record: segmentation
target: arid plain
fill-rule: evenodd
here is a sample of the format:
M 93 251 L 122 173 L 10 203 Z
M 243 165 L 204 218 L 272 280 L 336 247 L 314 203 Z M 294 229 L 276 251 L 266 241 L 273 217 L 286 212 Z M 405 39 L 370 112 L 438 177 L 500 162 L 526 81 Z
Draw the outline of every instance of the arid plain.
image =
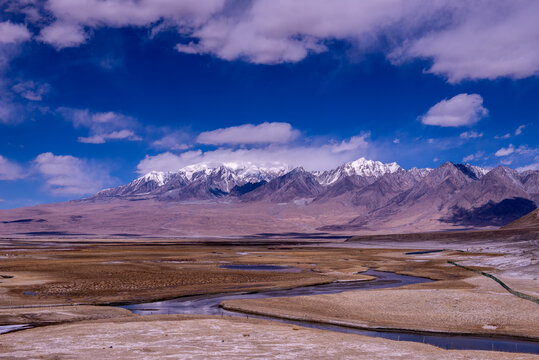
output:
M 469 350 L 446 350 L 432 345 L 316 329 L 264 319 L 243 318 L 224 315 L 136 315 L 117 305 L 143 303 L 207 293 L 256 292 L 328 283 L 373 280 L 372 276 L 360 274 L 369 269 L 427 278 L 434 281 L 391 288 L 340 292 L 334 294 L 223 301 L 222 309 L 310 323 L 339 325 L 343 328 L 401 332 L 405 334 L 435 334 L 476 336 L 539 342 L 539 304 L 512 295 L 492 279 L 448 263 L 450 261 L 495 275 L 512 289 L 539 298 L 537 229 L 525 230 L 512 229 L 493 231 L 356 237 L 348 239 L 291 239 L 286 236 L 269 239 L 113 239 L 55 238 L 3 239 L 0 265 L 0 324 L 5 325 L 29 325 L 33 328 L 0 335 L 0 353 L 7 358 L 141 358 L 171 357 L 198 358 L 276 357 L 283 358 L 403 358 L 412 355 L 416 358 L 480 358 L 491 359 L 538 358 L 532 354 Z M 260 265 L 283 266 L 285 271 L 228 269 L 226 265 Z

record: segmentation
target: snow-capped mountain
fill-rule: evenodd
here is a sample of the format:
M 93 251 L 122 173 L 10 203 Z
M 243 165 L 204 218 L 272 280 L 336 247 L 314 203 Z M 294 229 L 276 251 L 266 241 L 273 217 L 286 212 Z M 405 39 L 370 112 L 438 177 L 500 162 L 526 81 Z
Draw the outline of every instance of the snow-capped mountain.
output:
M 380 188 L 393 189 L 390 193 L 421 180 L 434 170 L 413 168 L 406 171 L 396 163 L 384 163 L 361 158 L 342 165 L 334 169 L 323 171 L 306 171 L 300 168 L 295 168 L 279 163 L 271 164 L 263 166 L 249 162 L 233 162 L 213 164 L 209 163 L 202 163 L 190 165 L 175 172 L 166 172 L 152 171 L 136 179 L 129 184 L 101 191 L 91 198 L 105 198 L 139 196 L 152 197 L 160 200 L 179 201 L 207 200 L 226 196 L 230 198 L 241 197 L 243 201 L 261 201 L 261 199 L 272 199 L 272 201 L 280 201 L 286 198 L 312 198 L 317 197 L 317 201 L 334 197 L 348 192 L 355 197 L 360 189 L 381 179 L 385 179 L 381 184 L 398 182 L 400 186 L 385 185 Z M 481 178 L 487 171 L 481 168 L 467 164 L 456 164 L 455 167 L 470 178 L 475 180 Z M 287 194 L 280 197 L 271 192 Z
M 171 179 L 175 176 L 175 173 L 167 172 L 152 171 L 134 180 L 128 184 L 109 189 L 105 189 L 99 192 L 94 196 L 98 197 L 111 197 L 146 194 L 163 186 Z
M 323 185 L 330 185 L 345 177 L 355 175 L 365 177 L 369 177 L 378 178 L 388 173 L 393 173 L 401 169 L 403 169 L 395 162 L 386 164 L 379 161 L 368 160 L 362 157 L 354 161 L 346 163 L 334 169 L 321 172 L 315 172 L 314 175 L 317 176 L 319 183 Z
M 483 176 L 488 173 L 489 170 L 476 166 L 472 165 L 465 163 L 467 164 L 455 164 L 455 166 L 459 168 L 462 172 L 466 174 L 472 178 L 476 180 L 481 178 Z
M 76 222 L 77 232 L 84 221 L 91 226 L 121 234 L 128 228 L 146 234 L 149 228 L 168 234 L 172 233 L 196 231 L 207 226 L 219 229 L 232 229 L 234 234 L 246 231 L 253 233 L 282 231 L 282 224 L 289 224 L 294 231 L 313 229 L 320 231 L 402 231 L 435 231 L 458 228 L 479 228 L 504 225 L 535 209 L 539 203 L 539 171 L 533 170 L 521 172 L 502 166 L 488 170 L 468 164 L 455 164 L 447 161 L 434 169 L 411 168 L 407 171 L 395 163 L 386 164 L 362 158 L 319 173 L 275 163 L 265 166 L 249 163 L 194 164 L 173 172 L 152 171 L 125 185 L 102 191 L 90 198 L 69 203 L 63 214 L 80 214 L 82 220 Z M 39 228 L 35 231 L 49 231 L 56 218 L 50 217 L 46 219 L 47 228 Z M 270 222 L 276 227 L 264 228 Z
M 187 166 L 175 172 L 168 172 L 152 171 L 134 180 L 128 184 L 114 188 L 101 191 L 95 196 L 102 197 L 111 197 L 133 195 L 144 195 L 151 192 L 162 194 L 193 184 L 202 185 L 206 186 L 211 192 L 225 194 L 231 192 L 235 187 L 239 187 L 249 183 L 258 183 L 264 181 L 266 182 L 292 171 L 291 167 L 281 164 L 271 164 L 267 166 L 262 166 L 248 162 L 230 162 L 220 164 L 200 163 Z

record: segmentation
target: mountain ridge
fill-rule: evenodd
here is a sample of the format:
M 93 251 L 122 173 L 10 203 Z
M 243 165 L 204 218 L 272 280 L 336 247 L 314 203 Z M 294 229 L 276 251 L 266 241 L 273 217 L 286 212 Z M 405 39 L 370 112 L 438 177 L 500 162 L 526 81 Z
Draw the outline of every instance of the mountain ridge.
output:
M 105 189 L 92 196 L 92 198 L 137 195 L 145 195 L 159 189 L 159 194 L 167 191 L 188 185 L 199 180 L 211 183 L 215 189 L 222 193 L 229 193 L 234 186 L 242 186 L 248 183 L 257 183 L 263 181 L 269 182 L 274 179 L 297 169 L 283 164 L 275 164 L 269 167 L 259 166 L 249 162 L 214 163 L 200 163 L 187 166 L 175 172 L 169 172 L 151 171 L 139 177 L 128 184 L 109 189 Z M 395 162 L 385 164 L 381 162 L 360 158 L 329 170 L 309 172 L 317 181 L 320 185 L 325 186 L 331 185 L 349 176 L 358 176 L 371 179 L 371 182 L 388 173 L 393 173 L 403 169 Z M 420 169 L 414 168 L 410 170 L 418 174 L 427 174 L 431 169 Z
M 88 198 L 61 203 L 39 205 L 32 207 L 1 211 L 0 234 L 14 236 L 48 234 L 122 234 L 172 236 L 233 236 L 247 234 L 294 232 L 321 232 L 355 234 L 394 233 L 496 228 L 505 225 L 537 207 L 539 203 L 539 171 L 531 170 L 521 172 L 502 166 L 492 169 L 484 169 L 467 164 L 444 163 L 433 169 L 403 168 L 394 163 L 387 164 L 363 159 L 354 161 L 326 171 L 309 171 L 276 163 L 266 167 L 248 163 L 205 164 L 190 166 L 175 172 L 149 172 L 127 184 L 104 190 Z

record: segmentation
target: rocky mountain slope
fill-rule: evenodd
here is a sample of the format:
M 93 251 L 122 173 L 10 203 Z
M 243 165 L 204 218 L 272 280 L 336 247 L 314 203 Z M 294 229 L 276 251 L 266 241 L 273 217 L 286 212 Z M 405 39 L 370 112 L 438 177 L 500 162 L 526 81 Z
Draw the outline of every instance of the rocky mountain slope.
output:
M 354 217 L 349 223 L 326 226 L 325 229 L 360 229 L 399 228 L 413 225 L 431 228 L 444 224 L 472 227 L 499 226 L 504 225 L 535 209 L 539 199 L 539 171 L 528 171 L 521 173 L 506 167 L 499 167 L 489 170 L 467 164 L 455 164 L 448 161 L 435 169 L 404 169 L 395 163 L 386 164 L 361 158 L 333 169 L 320 172 L 310 172 L 300 168 L 292 169 L 286 166 L 277 166 L 266 168 L 247 163 L 230 163 L 212 167 L 206 164 L 193 165 L 173 173 L 151 172 L 126 185 L 102 191 L 89 199 L 95 201 L 111 198 L 134 199 L 149 199 L 179 202 L 208 200 L 243 203 L 292 203 L 320 211 L 324 209 L 347 208 Z
M 294 169 L 285 165 L 279 165 L 264 167 L 248 163 L 203 164 L 197 164 L 186 167 L 175 172 L 161 172 L 153 171 L 138 178 L 126 185 L 104 190 L 94 195 L 91 199 L 103 199 L 107 198 L 137 196 L 154 197 L 164 200 L 206 200 L 219 197 L 245 195 L 247 189 L 254 191 L 264 181 L 265 189 L 257 190 L 258 195 L 254 194 L 247 195 L 244 199 L 259 200 L 271 198 L 277 199 L 280 195 L 270 196 L 271 191 L 286 191 L 290 194 L 284 197 L 290 200 L 301 197 L 314 197 L 330 186 L 337 189 L 339 181 L 357 177 L 360 182 L 371 183 L 382 176 L 404 170 L 397 163 L 386 164 L 361 158 L 344 164 L 334 169 L 321 172 L 317 171 L 309 172 L 299 168 Z M 288 190 L 280 188 L 289 186 L 289 181 L 293 181 L 298 191 L 295 195 L 293 188 Z M 427 173 L 430 169 L 414 170 L 417 177 Z M 300 179 L 294 179 L 303 177 L 306 182 L 303 186 L 299 186 Z M 242 186 L 244 191 L 236 191 Z M 266 195 L 261 194 L 266 191 Z
M 387 164 L 362 158 L 331 170 L 316 172 L 280 165 L 261 167 L 250 163 L 196 164 L 171 173 L 151 172 L 125 185 L 102 191 L 88 198 L 69 202 L 0 211 L 0 234 L 12 236 L 28 236 L 95 234 L 102 236 L 234 236 L 244 234 L 278 233 L 297 234 L 328 232 L 345 234 L 392 233 L 492 228 L 505 225 L 536 209 L 539 199 L 539 171 L 520 172 L 506 167 L 499 167 L 489 170 L 466 164 L 445 163 L 434 169 L 404 169 L 395 163 Z

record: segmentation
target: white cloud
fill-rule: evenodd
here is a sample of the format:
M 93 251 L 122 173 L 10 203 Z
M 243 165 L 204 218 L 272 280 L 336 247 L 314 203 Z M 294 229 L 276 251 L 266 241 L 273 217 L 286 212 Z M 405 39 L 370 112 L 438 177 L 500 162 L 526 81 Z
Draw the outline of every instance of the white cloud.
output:
M 31 39 L 31 34 L 24 24 L 17 24 L 7 21 L 5 22 L 0 22 L 0 123 L 7 124 L 13 124 L 21 122 L 24 118 L 24 112 L 21 106 L 13 101 L 13 95 L 10 90 L 6 88 L 6 82 L 3 78 L 10 62 L 14 58 L 19 54 L 23 42 Z
M 536 75 L 539 70 L 539 49 L 535 35 L 539 30 L 535 17 L 539 10 L 538 2 L 533 0 L 510 2 L 503 1 L 475 2 L 392 0 L 387 1 L 369 0 L 360 1 L 348 0 L 333 2 L 322 0 L 302 0 L 288 1 L 256 0 L 242 12 L 236 12 L 234 16 L 216 16 L 190 34 L 196 41 L 176 46 L 178 51 L 193 54 L 209 53 L 227 60 L 243 59 L 255 63 L 269 64 L 300 61 L 310 54 L 327 51 L 326 41 L 343 40 L 355 45 L 362 52 L 386 50 L 393 63 L 398 64 L 404 61 L 422 58 L 432 61 L 429 72 L 447 77 L 450 82 L 456 82 L 466 79 L 492 79 L 498 77 L 522 78 Z
M 463 157 L 462 161 L 465 163 L 467 163 L 475 159 L 475 155 L 474 154 L 470 154 L 470 155 Z
M 461 160 L 465 163 L 467 163 L 474 160 L 478 160 L 484 156 L 484 152 L 480 151 L 476 152 L 478 153 L 467 155 L 469 156 L 466 156 Z
M 186 133 L 179 131 L 173 131 L 152 142 L 151 145 L 153 148 L 163 150 L 186 150 L 190 148 L 189 139 L 190 137 Z
M 57 19 L 68 20 L 73 23 L 82 24 L 95 27 L 100 26 L 122 27 L 127 26 L 146 26 L 157 22 L 163 18 L 175 20 L 179 23 L 183 22 L 193 25 L 199 24 L 223 8 L 225 0 L 208 0 L 204 1 L 194 0 L 142 0 L 134 1 L 126 0 L 48 0 L 47 7 Z
M 483 137 L 483 133 L 479 133 L 474 131 L 467 131 L 460 134 L 459 137 L 463 139 L 472 139 L 479 138 Z
M 68 155 L 55 155 L 52 153 L 48 152 L 38 155 L 34 161 L 36 167 L 39 173 L 45 178 L 47 189 L 54 194 L 61 195 L 83 195 L 97 192 L 112 182 L 111 178 L 103 168 L 86 160 Z
M 27 81 L 15 84 L 12 88 L 13 91 L 17 93 L 22 97 L 28 100 L 33 101 L 41 101 L 43 96 L 50 91 L 50 85 L 36 82 L 29 80 Z
M 534 162 L 536 163 L 531 163 L 531 164 L 516 168 L 517 171 L 521 172 L 531 170 L 539 170 L 539 162 Z
M 500 157 L 507 156 L 515 152 L 515 149 L 513 145 L 511 144 L 506 148 L 500 148 L 497 152 L 496 150 L 495 156 Z
M 43 41 L 52 45 L 59 49 L 66 47 L 78 46 L 86 41 L 89 35 L 84 31 L 83 27 L 97 28 L 102 27 L 151 26 L 163 19 L 173 21 L 176 26 L 187 29 L 200 24 L 218 11 L 222 9 L 225 0 L 161 0 L 157 1 L 151 0 L 128 1 L 108 0 L 49 0 L 46 4 L 47 10 L 55 17 L 56 21 L 42 29 L 39 38 Z
M 467 79 L 494 79 L 498 77 L 507 77 L 518 79 L 537 75 L 539 71 L 539 47 L 537 41 L 537 33 L 539 33 L 539 24 L 536 19 L 539 12 L 539 2 L 534 0 L 510 1 L 499 0 L 485 2 L 479 1 L 457 2 L 446 2 L 450 8 L 443 20 L 432 22 L 440 25 L 424 32 L 419 37 L 410 39 L 392 53 L 391 57 L 397 62 L 408 59 L 424 58 L 432 61 L 429 72 L 447 77 L 450 83 L 455 83 Z
M 135 119 L 129 116 L 114 112 L 99 112 L 95 113 L 85 109 L 59 108 L 58 111 L 65 119 L 73 123 L 74 128 L 85 128 L 89 129 L 90 136 L 84 137 L 79 137 L 78 141 L 83 143 L 100 144 L 107 142 L 109 140 L 119 140 L 138 141 L 142 140 L 131 128 L 137 127 L 137 123 Z
M 0 22 L 0 44 L 11 44 L 23 42 L 28 40 L 31 38 L 31 34 L 28 30 L 24 24 L 15 24 L 11 22 L 8 21 L 4 22 Z
M 521 135 L 523 131 L 526 126 L 524 125 L 520 125 L 515 131 L 515 133 L 514 131 L 515 136 Z
M 493 138 L 497 139 L 506 139 L 510 138 L 514 135 L 515 136 L 521 135 L 523 131 L 526 127 L 526 125 L 519 125 L 515 130 L 513 134 L 509 133 L 507 133 L 501 136 L 498 136 L 498 135 Z
M 488 115 L 488 110 L 482 106 L 483 100 L 481 96 L 477 94 L 469 94 L 463 93 L 457 95 L 450 99 L 445 99 L 434 105 L 424 116 L 420 117 L 423 124 L 447 127 L 452 127 L 467 126 L 475 124 L 484 117 Z
M 250 62 L 268 64 L 300 61 L 310 54 L 327 51 L 326 40 L 343 40 L 361 44 L 360 46 L 367 47 L 369 43 L 377 43 L 380 37 L 398 23 L 402 23 L 401 31 L 408 31 L 418 26 L 417 22 L 425 22 L 441 6 L 435 3 L 423 4 L 413 0 L 369 1 L 342 0 L 337 2 L 330 2 L 323 0 L 301 0 L 289 1 L 255 0 L 241 12 L 237 12 L 232 16 L 224 16 L 214 17 L 191 34 L 197 41 L 177 45 L 178 51 L 194 54 L 209 53 L 227 60 L 243 59 Z
M 196 150 L 182 153 L 178 155 L 168 152 L 163 153 L 153 156 L 146 155 L 145 159 L 139 162 L 137 166 L 137 172 L 141 174 L 145 174 L 151 171 L 176 171 L 186 166 L 199 162 L 199 160 L 202 156 L 202 150 Z
M 239 126 L 218 129 L 201 133 L 197 138 L 197 142 L 202 144 L 213 145 L 232 144 L 230 145 L 247 144 L 288 143 L 296 138 L 299 134 L 298 130 L 293 129 L 291 125 L 287 123 L 275 122 L 270 123 L 265 122 L 258 125 L 246 124 Z
M 322 170 L 332 168 L 348 161 L 356 159 L 362 156 L 366 156 L 368 151 L 367 134 L 362 134 L 340 142 L 332 142 L 324 144 L 296 146 L 277 144 L 271 144 L 264 147 L 231 149 L 232 148 L 220 148 L 210 151 L 193 150 L 177 154 L 166 152 L 153 156 L 147 156 L 137 165 L 137 171 L 142 174 L 152 170 L 165 171 L 175 171 L 186 166 L 198 163 L 216 164 L 235 162 L 248 162 L 264 166 L 286 165 L 293 166 L 302 166 L 309 170 Z
M 367 0 L 291 0 L 287 1 L 259 0 L 243 1 L 201 0 L 47 0 L 45 7 L 53 22 L 41 30 L 40 39 L 58 48 L 80 45 L 91 35 L 83 30 L 104 27 L 147 27 L 151 38 L 162 29 L 175 29 L 190 41 L 177 44 L 178 51 L 190 54 L 211 54 L 225 60 L 242 60 L 254 63 L 271 64 L 301 61 L 309 55 L 329 51 L 328 42 L 344 41 L 361 53 L 382 52 L 395 64 L 420 59 L 430 60 L 428 72 L 443 76 L 453 83 L 468 79 L 491 79 L 502 77 L 518 79 L 537 75 L 539 71 L 539 50 L 536 35 L 539 31 L 539 24 L 535 19 L 539 9 L 539 3 L 535 0 L 506 1 L 502 0 L 481 1 Z
M 87 41 L 88 36 L 81 26 L 75 24 L 59 22 L 56 22 L 42 29 L 38 38 L 40 40 L 53 46 L 57 49 L 61 49 L 64 48 L 77 46 Z
M 16 163 L 11 161 L 0 155 L 0 180 L 16 180 L 25 177 L 22 167 Z
M 117 131 L 114 131 L 110 133 L 106 133 L 87 137 L 78 137 L 78 141 L 82 143 L 96 144 L 100 144 L 104 143 L 108 140 L 120 140 L 139 141 L 143 139 L 139 138 L 133 131 L 125 129 Z
M 354 136 L 348 140 L 344 140 L 339 143 L 335 143 L 330 147 L 332 152 L 336 153 L 354 150 L 359 149 L 363 149 L 367 148 L 368 144 L 367 140 L 370 136 L 370 132 L 367 132 L 360 135 Z

